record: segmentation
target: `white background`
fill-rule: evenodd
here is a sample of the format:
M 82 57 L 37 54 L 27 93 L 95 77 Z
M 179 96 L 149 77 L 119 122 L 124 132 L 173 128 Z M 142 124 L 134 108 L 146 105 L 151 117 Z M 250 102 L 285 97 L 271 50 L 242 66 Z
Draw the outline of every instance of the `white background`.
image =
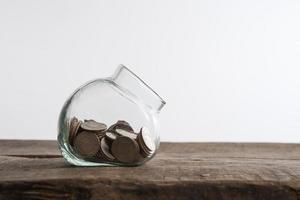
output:
M 161 112 L 161 138 L 165 141 L 223 141 L 276 142 L 300 142 L 300 7 L 300 1 L 254 0 L 250 1 L 230 0 L 172 1 L 165 0 L 87 1 L 1 0 L 0 5 L 0 86 L 1 93 L 0 104 L 0 138 L 49 139 L 55 139 L 58 114 L 65 100 L 76 88 L 90 79 L 109 76 L 119 63 L 123 63 L 136 73 L 150 85 L 167 101 L 167 105 Z

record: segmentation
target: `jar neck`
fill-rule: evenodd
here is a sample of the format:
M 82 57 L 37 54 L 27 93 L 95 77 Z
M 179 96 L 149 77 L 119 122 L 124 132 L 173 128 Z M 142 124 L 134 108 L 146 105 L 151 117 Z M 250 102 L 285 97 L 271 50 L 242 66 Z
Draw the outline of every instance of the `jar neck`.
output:
M 135 74 L 133 72 L 123 65 L 119 65 L 115 72 L 111 78 L 112 81 L 119 86 L 124 89 L 128 91 L 140 101 L 144 104 L 151 109 L 152 109 L 157 112 L 158 112 L 162 109 L 166 102 L 151 88 L 141 79 Z

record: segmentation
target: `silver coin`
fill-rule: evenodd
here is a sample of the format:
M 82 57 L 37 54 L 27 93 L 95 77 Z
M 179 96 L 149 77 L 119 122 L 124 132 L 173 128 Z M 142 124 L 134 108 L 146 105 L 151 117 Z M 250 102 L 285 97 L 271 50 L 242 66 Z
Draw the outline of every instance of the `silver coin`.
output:
M 123 136 L 128 137 L 132 139 L 136 139 L 137 138 L 137 134 L 133 133 L 123 129 L 116 129 L 115 132 L 121 136 Z
M 106 132 L 105 134 L 106 138 L 112 141 L 116 139 L 118 137 L 112 132 Z
M 88 131 L 103 131 L 107 129 L 107 126 L 103 123 L 98 122 L 91 120 L 87 120 L 89 121 L 86 121 L 81 124 L 81 128 Z
M 113 155 L 110 153 L 109 146 L 106 144 L 105 139 L 106 138 L 102 138 L 101 141 L 101 150 L 103 154 L 107 160 L 111 161 L 115 159 Z
M 139 134 L 137 138 L 137 142 L 138 142 L 140 148 L 140 152 L 142 156 L 142 157 L 146 158 L 151 157 L 151 155 L 155 152 L 150 150 L 149 150 L 144 143 L 143 139 L 142 138 L 141 134 Z
M 145 145 L 146 148 L 151 152 L 155 151 L 156 147 L 156 146 L 153 140 L 150 135 L 150 131 L 145 127 L 142 127 L 140 133 L 142 141 Z
M 122 129 L 126 130 L 130 132 L 134 132 L 133 128 L 130 125 L 127 121 L 123 120 L 118 120 L 115 124 L 111 125 L 108 129 L 109 131 L 113 132 L 117 129 Z

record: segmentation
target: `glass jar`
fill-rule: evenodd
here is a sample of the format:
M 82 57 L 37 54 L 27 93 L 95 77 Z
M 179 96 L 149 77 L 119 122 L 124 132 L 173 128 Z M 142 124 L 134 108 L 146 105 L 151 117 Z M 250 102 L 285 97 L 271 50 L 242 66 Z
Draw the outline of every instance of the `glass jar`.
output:
M 165 101 L 141 79 L 126 67 L 121 64 L 117 69 L 112 77 L 93 80 L 78 88 L 66 101 L 60 113 L 58 127 L 58 144 L 64 158 L 70 163 L 79 166 L 110 166 L 114 165 L 125 166 L 133 166 L 140 165 L 149 160 L 155 155 L 159 145 L 158 123 L 157 116 L 165 104 Z

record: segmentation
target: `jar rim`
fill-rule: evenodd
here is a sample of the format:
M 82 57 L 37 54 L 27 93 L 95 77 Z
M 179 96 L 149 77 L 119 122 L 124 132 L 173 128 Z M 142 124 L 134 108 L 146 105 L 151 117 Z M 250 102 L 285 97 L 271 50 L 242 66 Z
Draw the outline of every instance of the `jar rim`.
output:
M 159 101 L 159 105 L 154 106 L 148 105 L 150 106 L 158 111 L 160 111 L 162 108 L 166 103 L 160 95 L 156 92 L 144 81 L 136 74 L 131 70 L 127 67 L 122 64 L 120 64 L 112 77 L 112 81 L 113 81 L 117 84 L 125 86 L 130 87 L 132 88 L 126 88 L 129 89 L 136 89 L 131 87 L 133 86 L 127 86 L 130 85 L 126 83 L 126 81 L 119 80 L 121 75 L 125 72 L 132 77 L 138 81 L 144 87 L 151 93 L 153 99 L 154 96 L 157 100 L 154 101 L 160 100 Z M 156 102 L 155 104 L 157 104 Z M 149 95 L 148 96 L 149 98 Z

